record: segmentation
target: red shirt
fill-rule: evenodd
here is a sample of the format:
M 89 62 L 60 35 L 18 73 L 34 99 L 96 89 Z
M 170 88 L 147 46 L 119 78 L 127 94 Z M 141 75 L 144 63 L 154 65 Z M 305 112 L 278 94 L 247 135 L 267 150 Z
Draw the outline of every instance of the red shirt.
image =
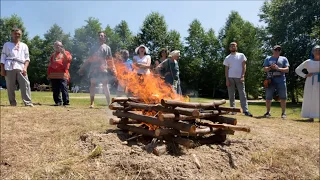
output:
M 69 70 L 68 72 L 72 58 L 71 54 L 67 51 L 65 51 L 66 57 L 61 53 L 57 52 L 53 53 L 50 58 L 50 62 L 48 66 L 48 78 L 51 79 L 65 79 L 69 80 L 70 79 Z

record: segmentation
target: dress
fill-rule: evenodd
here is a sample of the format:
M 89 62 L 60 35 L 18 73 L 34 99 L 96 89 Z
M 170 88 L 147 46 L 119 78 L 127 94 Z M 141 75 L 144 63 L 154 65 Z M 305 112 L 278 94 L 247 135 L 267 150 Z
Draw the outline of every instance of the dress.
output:
M 295 71 L 299 76 L 304 77 L 305 77 L 306 74 L 301 71 L 305 68 L 308 72 L 309 73 L 313 73 L 313 76 L 309 77 L 307 77 L 305 82 L 303 100 L 301 116 L 305 118 L 319 118 L 320 116 L 319 110 L 320 108 L 319 104 L 320 98 L 319 94 L 320 92 L 320 84 L 319 80 L 320 80 L 319 76 L 320 70 L 320 61 L 316 61 L 308 59 L 298 66 Z

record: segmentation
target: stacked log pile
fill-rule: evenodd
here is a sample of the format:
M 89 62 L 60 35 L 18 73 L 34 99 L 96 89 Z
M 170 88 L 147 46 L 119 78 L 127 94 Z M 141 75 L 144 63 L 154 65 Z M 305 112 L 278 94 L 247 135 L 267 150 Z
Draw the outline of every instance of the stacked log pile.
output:
M 109 107 L 113 112 L 114 117 L 115 115 L 119 119 L 111 118 L 109 122 L 111 125 L 115 125 L 122 130 L 131 132 L 139 136 L 145 136 L 160 140 L 173 142 L 184 146 L 188 148 L 192 148 L 199 144 L 205 144 L 220 143 L 226 141 L 226 135 L 233 135 L 235 131 L 239 131 L 250 132 L 250 128 L 247 127 L 237 126 L 237 119 L 223 116 L 231 112 L 242 112 L 240 108 L 233 108 L 221 106 L 227 102 L 225 100 L 215 101 L 211 103 L 206 103 L 186 102 L 171 100 L 161 100 L 161 104 L 151 103 L 144 103 L 141 99 L 134 97 L 116 97 L 112 99 L 112 103 Z M 158 155 L 164 152 L 165 145 L 162 145 L 158 147 L 153 147 L 154 154 Z

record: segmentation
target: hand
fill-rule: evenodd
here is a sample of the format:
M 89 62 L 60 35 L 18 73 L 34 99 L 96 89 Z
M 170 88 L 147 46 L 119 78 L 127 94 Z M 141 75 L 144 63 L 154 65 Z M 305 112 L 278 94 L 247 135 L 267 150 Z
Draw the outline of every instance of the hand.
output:
M 278 70 L 279 67 L 275 64 L 272 64 L 271 66 L 271 70 L 272 69 Z
M 230 83 L 228 79 L 226 82 L 226 86 L 229 87 L 230 85 Z
M 243 76 L 240 78 L 240 82 L 244 82 L 245 80 L 244 76 Z
M 25 69 L 22 70 L 22 75 L 25 76 L 27 75 L 27 70 Z
M 6 76 L 6 74 L 5 70 L 2 70 L 1 72 L 1 76 Z
M 305 78 L 310 77 L 314 74 L 309 73 L 307 74 L 306 74 Z
M 59 47 L 59 49 L 60 53 L 65 54 L 65 49 L 61 47 Z

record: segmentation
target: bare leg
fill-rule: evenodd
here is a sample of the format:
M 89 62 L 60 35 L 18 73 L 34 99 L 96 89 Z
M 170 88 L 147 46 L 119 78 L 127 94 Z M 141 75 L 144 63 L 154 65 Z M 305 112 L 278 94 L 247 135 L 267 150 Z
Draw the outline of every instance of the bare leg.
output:
M 280 103 L 281 103 L 282 113 L 285 113 L 286 111 L 286 100 L 281 100 Z
M 266 100 L 266 104 L 267 112 L 270 112 L 271 105 L 272 101 L 270 100 Z
M 91 82 L 90 89 L 90 107 L 93 107 L 94 105 L 94 98 L 95 94 L 96 80 L 95 79 L 91 79 L 90 82 Z
M 108 86 L 108 82 L 106 81 L 104 82 L 103 83 L 103 87 L 104 93 L 106 97 L 107 103 L 107 105 L 110 105 L 111 100 L 110 97 L 110 92 Z

